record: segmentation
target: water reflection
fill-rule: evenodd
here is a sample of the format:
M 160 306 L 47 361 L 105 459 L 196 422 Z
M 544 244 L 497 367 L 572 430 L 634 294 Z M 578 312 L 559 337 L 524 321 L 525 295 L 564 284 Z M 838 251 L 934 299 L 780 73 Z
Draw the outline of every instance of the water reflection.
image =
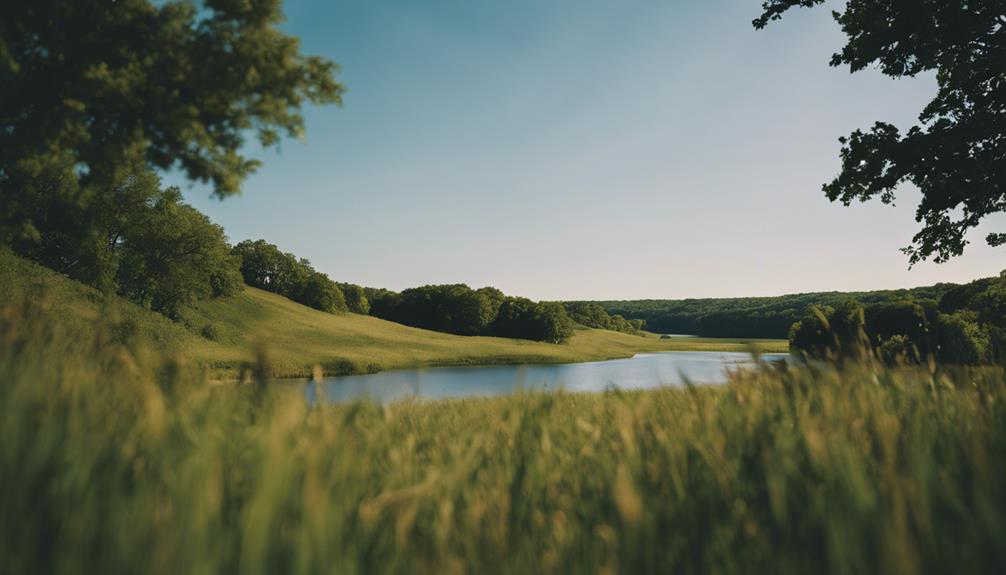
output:
M 598 392 L 614 389 L 646 389 L 659 387 L 683 385 L 686 380 L 695 383 L 721 383 L 726 381 L 728 371 L 753 366 L 752 357 L 746 353 L 720 352 L 662 352 L 641 354 L 628 359 L 557 365 L 523 365 L 427 368 L 381 372 L 374 374 L 326 378 L 322 383 L 327 401 L 345 402 L 367 397 L 379 403 L 387 403 L 410 398 L 431 399 L 502 395 L 523 391 L 550 391 L 561 389 L 571 392 Z M 304 389 L 310 402 L 317 399 L 317 388 L 313 382 Z M 789 356 L 785 354 L 765 354 L 762 358 L 769 361 L 785 361 Z

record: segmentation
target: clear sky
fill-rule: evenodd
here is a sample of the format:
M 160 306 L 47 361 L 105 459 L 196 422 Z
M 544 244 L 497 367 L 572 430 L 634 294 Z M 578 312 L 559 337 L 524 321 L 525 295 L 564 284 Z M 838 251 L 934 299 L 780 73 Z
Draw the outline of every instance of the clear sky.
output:
M 759 0 L 511 0 L 443 0 L 432 2 L 361 0 L 286 0 L 286 31 L 301 37 L 305 53 L 324 55 L 341 64 L 345 106 L 307 109 L 307 140 L 284 141 L 280 151 L 254 152 L 266 165 L 245 183 L 243 196 L 219 202 L 200 186 L 183 187 L 188 200 L 224 227 L 232 241 L 262 238 L 305 258 L 336 280 L 397 289 L 423 284 L 464 282 L 538 299 L 625 299 L 768 295 L 806 291 L 879 289 L 968 280 L 1006 269 L 1006 252 L 984 246 L 985 228 L 974 235 L 966 256 L 943 265 L 922 264 L 909 271 L 906 257 L 898 251 L 919 228 L 913 219 L 918 193 L 905 189 L 894 208 L 873 202 L 847 208 L 827 202 L 820 187 L 838 171 L 838 137 L 882 119 L 907 129 L 936 89 L 933 77 L 893 81 L 873 69 L 855 74 L 826 64 L 845 39 L 826 8 L 794 11 L 759 33 L 749 23 L 759 12 Z M 990 222 L 1001 231 L 1006 220 Z

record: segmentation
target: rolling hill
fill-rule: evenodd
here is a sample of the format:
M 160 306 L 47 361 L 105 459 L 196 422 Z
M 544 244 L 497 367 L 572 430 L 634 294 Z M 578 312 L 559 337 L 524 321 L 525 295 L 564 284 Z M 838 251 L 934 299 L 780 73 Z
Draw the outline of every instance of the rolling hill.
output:
M 67 328 L 88 336 L 95 321 L 117 326 L 131 326 L 125 332 L 137 332 L 154 347 L 205 365 L 222 375 L 234 375 L 241 366 L 263 353 L 276 376 L 307 376 L 315 365 L 321 365 L 326 374 L 362 373 L 419 366 L 575 362 L 627 357 L 639 352 L 683 350 L 746 351 L 750 344 L 734 340 L 662 340 L 649 333 L 644 337 L 603 330 L 580 328 L 568 344 L 559 345 L 506 338 L 458 336 L 414 328 L 368 316 L 347 313 L 330 314 L 314 310 L 272 293 L 248 287 L 236 296 L 203 302 L 183 312 L 181 321 L 175 321 L 114 296 L 110 296 L 9 253 L 0 252 L 0 302 L 10 302 L 25 296 L 46 301 L 64 320 Z M 771 340 L 757 343 L 763 351 L 786 351 L 786 341 Z

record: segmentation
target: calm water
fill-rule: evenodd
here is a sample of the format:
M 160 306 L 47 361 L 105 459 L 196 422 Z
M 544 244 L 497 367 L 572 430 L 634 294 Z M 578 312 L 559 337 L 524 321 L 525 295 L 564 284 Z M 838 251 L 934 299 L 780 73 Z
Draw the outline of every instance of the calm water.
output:
M 322 383 L 327 399 L 342 402 L 368 397 L 382 404 L 408 398 L 429 399 L 503 395 L 520 391 L 563 390 L 571 392 L 599 392 L 611 389 L 641 389 L 683 385 L 686 380 L 695 383 L 721 383 L 726 381 L 728 371 L 754 366 L 748 353 L 712 352 L 662 352 L 641 354 L 628 359 L 557 365 L 523 365 L 427 368 L 381 372 L 375 374 L 326 378 Z M 787 354 L 767 354 L 762 357 L 770 361 L 781 361 L 787 359 Z M 309 401 L 314 401 L 318 392 L 313 383 L 306 386 Z

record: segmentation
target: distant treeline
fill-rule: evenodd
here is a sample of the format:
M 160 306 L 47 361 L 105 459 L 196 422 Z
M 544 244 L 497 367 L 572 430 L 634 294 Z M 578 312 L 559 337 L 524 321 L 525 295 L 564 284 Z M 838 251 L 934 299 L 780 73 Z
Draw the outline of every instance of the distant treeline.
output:
M 410 326 L 459 335 L 487 335 L 559 343 L 566 342 L 573 333 L 573 321 L 562 305 L 557 303 L 537 303 L 525 298 L 507 296 L 497 289 L 490 287 L 475 289 L 463 284 L 431 285 L 407 289 L 400 293 L 378 288 L 366 288 L 353 284 L 336 282 L 323 273 L 315 270 L 307 260 L 281 251 L 278 247 L 263 240 L 249 241 L 238 243 L 232 251 L 240 258 L 242 276 L 248 285 L 276 293 L 313 308 L 332 313 L 347 311 L 369 315 Z
M 788 337 L 790 327 L 802 318 L 810 306 L 836 306 L 847 300 L 853 300 L 865 305 L 876 303 L 909 299 L 938 301 L 944 293 L 958 286 L 946 283 L 912 289 L 863 292 L 827 292 L 796 294 L 772 297 L 668 300 L 606 301 L 595 302 L 610 314 L 623 316 L 631 320 L 644 320 L 648 331 L 659 333 L 691 334 L 708 337 L 752 338 L 771 338 L 782 339 Z
M 1006 271 L 998 277 L 982 279 L 946 290 L 939 299 L 903 299 L 864 304 L 851 300 L 846 300 L 833 307 L 812 305 L 790 330 L 790 343 L 792 351 L 812 359 L 860 359 L 865 354 L 872 354 L 888 364 L 937 362 L 951 364 L 976 364 L 1006 361 Z
M 573 335 L 574 322 L 561 304 L 550 302 L 534 302 L 526 298 L 507 296 L 496 288 L 488 287 L 473 289 L 464 284 L 430 285 L 407 289 L 399 293 L 381 289 L 368 289 L 366 293 L 371 303 L 371 315 L 384 319 L 416 327 L 460 335 L 482 335 L 525 339 L 555 343 L 563 343 Z
M 595 303 L 587 302 L 568 302 L 564 305 L 571 318 L 576 322 L 587 327 L 616 331 L 633 334 L 639 334 L 645 325 L 645 321 L 641 319 L 634 319 L 628 320 L 619 314 L 611 315 L 601 306 Z

